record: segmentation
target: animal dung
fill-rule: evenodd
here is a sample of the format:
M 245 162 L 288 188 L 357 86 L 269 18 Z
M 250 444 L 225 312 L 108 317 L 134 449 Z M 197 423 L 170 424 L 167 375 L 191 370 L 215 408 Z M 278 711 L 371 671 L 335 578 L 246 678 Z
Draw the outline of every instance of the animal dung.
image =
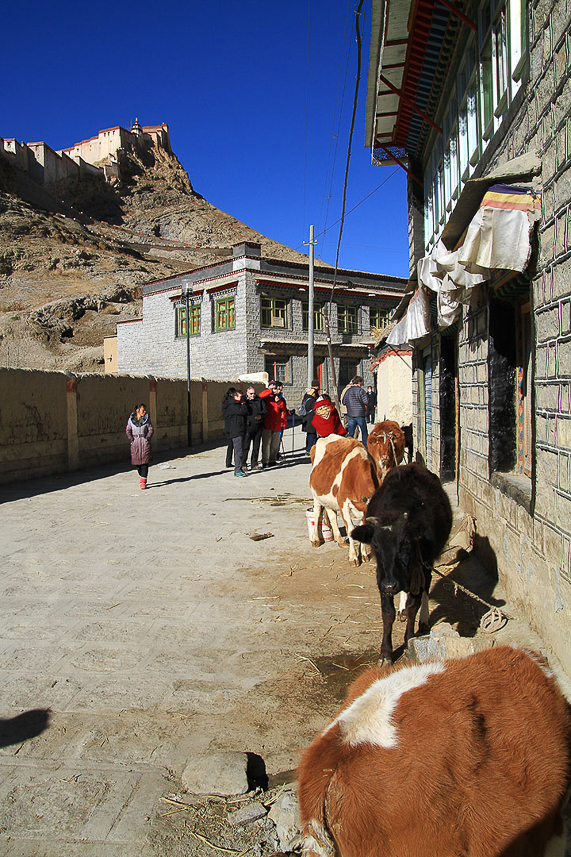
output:
M 267 532 L 269 533 L 265 533 L 259 534 L 259 533 L 251 535 L 249 539 L 256 541 L 262 540 L 273 537 L 273 533 Z

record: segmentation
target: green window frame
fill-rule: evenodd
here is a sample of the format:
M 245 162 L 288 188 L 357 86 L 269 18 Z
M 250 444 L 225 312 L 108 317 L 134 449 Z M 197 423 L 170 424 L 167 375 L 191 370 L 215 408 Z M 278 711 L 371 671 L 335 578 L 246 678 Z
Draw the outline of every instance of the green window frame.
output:
M 215 331 L 225 331 L 235 329 L 235 297 L 226 297 L 215 300 Z
M 391 310 L 388 309 L 376 308 L 370 308 L 370 327 L 382 330 L 387 327 Z
M 323 304 L 314 304 L 314 332 L 323 332 L 324 328 Z M 302 330 L 309 330 L 309 302 L 302 302 Z
M 358 332 L 358 311 L 356 306 L 346 306 L 338 305 L 337 307 L 338 329 L 339 333 L 348 334 L 353 334 Z
M 201 329 L 201 308 L 200 304 L 189 305 L 189 316 L 190 320 L 189 331 L 189 336 L 196 336 L 200 335 Z M 177 306 L 177 337 L 186 337 L 186 305 Z
M 289 327 L 288 320 L 288 307 L 289 301 L 286 299 L 273 297 L 266 294 L 261 294 L 261 326 L 267 328 L 275 328 L 286 329 Z

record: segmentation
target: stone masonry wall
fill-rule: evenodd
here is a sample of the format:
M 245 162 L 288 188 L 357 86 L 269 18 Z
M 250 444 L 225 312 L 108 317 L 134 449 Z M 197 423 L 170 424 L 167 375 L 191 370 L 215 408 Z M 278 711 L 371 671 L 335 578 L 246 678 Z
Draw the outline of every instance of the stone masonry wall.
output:
M 307 293 L 290 299 L 289 328 L 261 328 L 260 290 L 255 283 L 260 274 L 244 269 L 236 271 L 228 288 L 209 293 L 204 289 L 201 300 L 201 335 L 190 337 L 191 378 L 235 379 L 244 374 L 263 372 L 265 368 L 265 355 L 259 344 L 265 341 L 268 352 L 273 350 L 272 342 L 276 342 L 276 354 L 281 354 L 285 348 L 291 356 L 291 379 L 284 391 L 289 407 L 298 407 L 307 386 L 307 346 L 304 340 L 307 336 L 302 323 L 302 301 L 307 299 Z M 117 327 L 117 372 L 122 373 L 147 373 L 163 377 L 186 378 L 187 370 L 186 337 L 177 337 L 175 308 L 182 298 L 170 299 L 180 292 L 179 280 L 164 290 L 145 295 L 143 319 L 121 323 Z M 227 295 L 235 296 L 236 329 L 227 331 L 214 331 L 214 313 L 216 300 Z M 375 383 L 367 360 L 359 360 L 356 356 L 365 385 Z M 337 331 L 336 306 L 334 304 L 331 322 L 333 344 L 341 345 L 343 338 Z M 368 307 L 359 307 L 361 330 L 369 329 Z M 315 340 L 321 359 L 326 341 L 326 333 L 316 333 Z M 336 359 L 336 372 L 339 373 L 339 359 Z
M 484 310 L 469 316 L 460 344 L 460 378 L 462 389 L 461 503 L 477 517 L 478 531 L 487 535 L 497 560 L 499 573 L 510 595 L 568 670 L 571 666 L 571 649 L 568 642 L 571 625 L 571 274 L 571 6 L 563 0 L 537 0 L 529 5 L 530 77 L 523 106 L 490 163 L 490 168 L 528 151 L 537 151 L 541 159 L 542 218 L 538 228 L 539 250 L 532 291 L 535 332 L 535 492 L 530 510 L 490 483 L 488 476 L 487 318 Z
M 248 319 L 243 272 L 238 277 L 238 285 L 210 295 L 204 291 L 201 301 L 201 335 L 190 337 L 190 353 L 191 377 L 218 380 L 237 377 L 246 371 L 246 344 Z M 120 373 L 138 372 L 143 368 L 145 372 L 173 378 L 187 378 L 187 348 L 186 337 L 176 337 L 176 315 L 175 308 L 181 299 L 171 300 L 178 290 L 174 288 L 146 296 L 144 300 L 144 315 L 142 320 L 117 325 L 118 354 L 118 369 Z M 235 300 L 236 326 L 234 330 L 215 332 L 214 327 L 214 310 L 216 298 L 233 295 Z

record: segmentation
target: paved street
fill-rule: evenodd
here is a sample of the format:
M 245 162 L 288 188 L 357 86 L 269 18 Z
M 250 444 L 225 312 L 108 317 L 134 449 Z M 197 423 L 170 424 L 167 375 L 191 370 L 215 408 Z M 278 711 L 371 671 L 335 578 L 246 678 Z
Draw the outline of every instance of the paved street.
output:
M 302 454 L 303 436 L 289 432 L 284 440 L 288 458 L 282 467 L 238 479 L 225 467 L 223 447 L 163 460 L 151 468 L 147 492 L 139 491 L 136 472 L 114 466 L 0 488 L 2 629 L 0 635 L 0 717 L 7 718 L 38 707 L 52 709 L 50 727 L 39 736 L 0 749 L 0 852 L 4 855 L 136 855 L 162 853 L 149 844 L 149 828 L 162 796 L 175 788 L 189 755 L 212 749 L 250 751 L 262 754 L 270 773 L 294 769 L 299 748 L 310 740 L 336 705 L 325 688 L 313 701 L 304 700 L 303 680 L 316 676 L 311 661 L 326 651 L 373 650 L 378 641 L 379 613 L 371 567 L 349 570 L 343 551 L 331 543 L 314 552 L 309 546 L 306 518 L 309 464 Z M 330 568 L 338 563 L 346 579 L 341 592 Z M 269 532 L 273 537 L 255 542 L 249 536 Z M 318 570 L 302 565 L 310 552 Z
M 303 749 L 333 713 L 354 668 L 377 657 L 380 638 L 379 604 L 372 565 L 350 569 L 346 552 L 329 542 L 316 551 L 309 546 L 307 524 L 309 464 L 302 453 L 303 436 L 285 436 L 286 461 L 281 467 L 238 479 L 224 467 L 224 447 L 159 460 L 150 470 L 149 491 L 139 491 L 136 471 L 113 466 L 0 488 L 1 554 L 0 717 L 7 719 L 34 709 L 51 708 L 50 727 L 28 741 L 17 735 L 0 750 L 0 853 L 5 857 L 150 857 L 213 852 L 206 844 L 200 852 L 187 850 L 186 840 L 172 847 L 162 797 L 180 790 L 180 776 L 191 756 L 205 752 L 234 750 L 261 754 L 270 775 L 289 777 Z M 440 603 L 439 618 L 453 620 Z M 272 537 L 253 541 L 251 536 L 268 533 Z

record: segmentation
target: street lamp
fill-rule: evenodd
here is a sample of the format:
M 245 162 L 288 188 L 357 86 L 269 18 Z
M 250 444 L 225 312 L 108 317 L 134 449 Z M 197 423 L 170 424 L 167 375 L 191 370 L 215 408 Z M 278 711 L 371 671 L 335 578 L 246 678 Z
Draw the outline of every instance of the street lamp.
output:
M 182 286 L 182 295 L 185 299 L 186 307 L 186 334 L 187 356 L 187 441 L 189 448 L 192 444 L 191 403 L 191 388 L 190 365 L 190 324 L 189 301 L 190 295 L 192 291 L 192 285 L 187 281 L 183 281 Z

